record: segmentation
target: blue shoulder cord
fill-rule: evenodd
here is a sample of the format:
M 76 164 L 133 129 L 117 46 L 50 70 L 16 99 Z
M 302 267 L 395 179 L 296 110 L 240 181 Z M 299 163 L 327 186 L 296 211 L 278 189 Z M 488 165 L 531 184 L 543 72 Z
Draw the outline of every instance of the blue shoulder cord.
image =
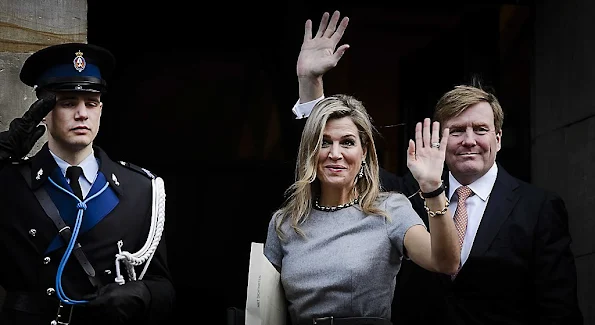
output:
M 56 292 L 59 298 L 62 303 L 71 305 L 88 303 L 88 300 L 75 300 L 67 297 L 62 287 L 62 275 L 65 266 L 73 250 L 82 223 L 82 219 L 84 212 L 87 208 L 86 203 L 98 196 L 107 189 L 110 184 L 106 182 L 102 189 L 95 194 L 82 201 L 72 193 L 58 185 L 50 178 L 47 179 L 59 189 L 76 199 L 80 203 L 77 203 L 77 217 L 71 237 L 57 270 L 56 279 Z

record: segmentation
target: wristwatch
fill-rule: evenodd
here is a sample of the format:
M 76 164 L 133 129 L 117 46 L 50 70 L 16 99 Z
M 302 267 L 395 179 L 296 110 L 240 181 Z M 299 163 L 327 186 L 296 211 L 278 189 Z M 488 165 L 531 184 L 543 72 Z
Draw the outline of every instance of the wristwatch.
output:
M 426 198 L 432 198 L 437 196 L 444 192 L 446 188 L 443 181 L 442 181 L 440 185 L 436 190 L 426 193 L 425 193 L 420 190 L 420 196 L 425 199 Z
M 435 211 L 431 211 L 427 205 L 425 199 L 428 198 L 432 198 L 436 197 L 445 191 L 446 187 L 443 181 L 442 181 L 440 185 L 436 190 L 426 193 L 425 193 L 420 190 L 419 195 L 420 193 L 420 195 L 424 201 L 424 208 L 428 214 L 428 216 L 433 218 L 434 217 L 438 215 L 442 215 L 446 214 L 447 211 L 450 203 L 447 197 L 444 208 L 441 210 Z

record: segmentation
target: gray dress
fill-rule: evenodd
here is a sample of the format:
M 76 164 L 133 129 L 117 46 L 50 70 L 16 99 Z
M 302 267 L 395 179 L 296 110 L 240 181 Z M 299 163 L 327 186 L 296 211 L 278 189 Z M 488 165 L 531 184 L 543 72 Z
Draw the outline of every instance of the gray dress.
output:
M 404 252 L 404 237 L 407 230 L 414 225 L 424 225 L 422 220 L 413 209 L 410 202 L 404 195 L 395 193 L 383 193 L 380 199 L 380 207 L 387 212 L 391 220 L 375 215 L 365 216 L 358 204 L 333 212 L 325 212 L 313 209 L 310 216 L 301 226 L 307 237 L 303 238 L 290 228 L 288 221 L 281 226 L 286 236 L 282 242 L 276 235 L 274 219 L 270 220 L 264 253 L 271 263 L 281 270 L 281 279 L 288 303 L 288 307 L 293 325 L 306 321 L 312 322 L 312 318 L 325 316 L 344 317 L 362 316 L 390 318 L 396 276 L 400 268 Z

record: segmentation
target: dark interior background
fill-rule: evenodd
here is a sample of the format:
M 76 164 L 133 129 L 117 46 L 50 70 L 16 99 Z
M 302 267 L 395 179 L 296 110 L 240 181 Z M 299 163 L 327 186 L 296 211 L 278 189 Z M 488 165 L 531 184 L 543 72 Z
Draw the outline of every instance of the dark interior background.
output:
M 116 72 L 110 83 L 110 91 L 104 98 L 105 105 L 101 131 L 96 143 L 105 149 L 113 159 L 129 161 L 146 168 L 164 178 L 167 192 L 166 227 L 170 264 L 178 294 L 176 317 L 193 319 L 202 324 L 225 324 L 225 307 L 245 305 L 250 242 L 265 242 L 268 220 L 283 198 L 283 192 L 293 179 L 294 159 L 301 130 L 290 110 L 297 98 L 296 61 L 302 41 L 304 22 L 310 17 L 316 28 L 323 12 L 338 9 L 352 20 L 342 41 L 352 45 L 339 65 L 325 77 L 326 95 L 341 92 L 355 95 L 367 105 L 381 134 L 377 139 L 383 167 L 400 175 L 405 169 L 405 144 L 416 121 L 430 115 L 440 95 L 455 85 L 478 77 L 497 94 L 505 111 L 503 147 L 497 159 L 511 174 L 529 181 L 530 152 L 529 121 L 533 5 L 524 1 L 497 1 L 479 4 L 460 1 L 448 1 L 439 6 L 422 2 L 344 2 L 299 1 L 283 2 L 166 2 L 88 0 L 88 41 L 109 48 L 117 58 Z

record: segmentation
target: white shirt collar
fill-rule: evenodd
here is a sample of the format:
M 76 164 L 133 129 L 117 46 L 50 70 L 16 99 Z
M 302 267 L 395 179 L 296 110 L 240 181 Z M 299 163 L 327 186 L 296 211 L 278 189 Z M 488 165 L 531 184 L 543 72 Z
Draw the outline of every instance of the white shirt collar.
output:
M 498 169 L 497 164 L 494 162 L 493 166 L 489 169 L 487 173 L 472 183 L 468 185 L 475 195 L 476 195 L 480 198 L 485 202 L 488 198 L 491 192 L 497 177 Z M 455 178 L 449 170 L 449 185 L 448 194 L 449 200 L 452 200 L 454 194 L 457 188 L 461 186 L 461 185 Z
M 88 182 L 92 184 L 95 179 L 99 169 L 99 165 L 94 155 L 93 149 L 90 154 L 79 164 L 83 171 L 83 175 Z M 50 152 L 55 160 L 60 169 L 61 169 L 62 175 L 66 177 L 66 169 L 71 166 L 70 164 L 56 155 L 50 150 Z

